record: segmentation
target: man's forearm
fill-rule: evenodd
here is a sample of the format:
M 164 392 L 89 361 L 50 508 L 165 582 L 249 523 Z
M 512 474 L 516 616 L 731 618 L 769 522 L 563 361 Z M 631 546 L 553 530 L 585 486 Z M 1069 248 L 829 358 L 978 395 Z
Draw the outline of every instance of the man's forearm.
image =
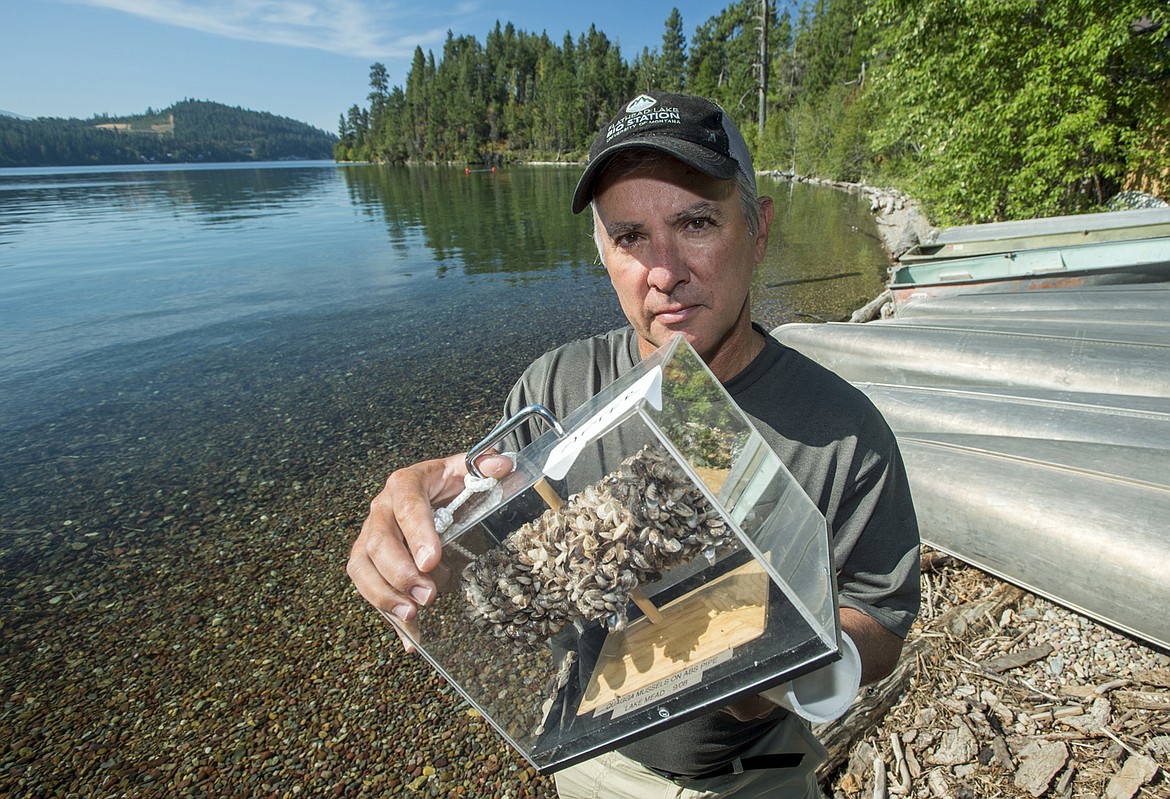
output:
M 841 607 L 840 614 L 842 627 L 857 646 L 862 662 L 861 684 L 865 684 L 879 680 L 889 674 L 896 665 L 903 645 L 903 640 L 871 617 L 853 608 Z

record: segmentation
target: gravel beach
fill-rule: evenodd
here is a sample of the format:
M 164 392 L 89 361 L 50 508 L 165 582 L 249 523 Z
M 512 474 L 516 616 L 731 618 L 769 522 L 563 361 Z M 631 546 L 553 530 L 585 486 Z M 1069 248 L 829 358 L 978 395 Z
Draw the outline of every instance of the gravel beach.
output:
M 892 706 L 877 723 L 858 731 L 855 741 L 824 774 L 823 788 L 837 799 L 890 796 L 972 799 L 979 797 L 1076 797 L 1086 799 L 1170 796 L 1166 770 L 1170 760 L 1170 658 L 1167 654 L 935 552 L 924 554 L 923 611 L 909 637 L 903 662 L 908 677 Z
M 522 359 L 532 359 L 552 343 L 500 337 L 499 346 L 466 344 L 440 368 L 421 354 L 362 364 L 337 352 L 338 369 L 298 372 L 279 357 L 241 365 L 225 350 L 138 384 L 81 387 L 104 400 L 85 411 L 4 435 L 3 514 L 0 526 L 0 593 L 3 597 L 0 726 L 0 797 L 549 796 L 550 788 L 416 656 L 405 655 L 389 625 L 363 602 L 344 573 L 348 550 L 371 500 L 389 470 L 473 442 L 490 429 Z M 203 376 L 198 391 L 190 390 L 190 369 Z

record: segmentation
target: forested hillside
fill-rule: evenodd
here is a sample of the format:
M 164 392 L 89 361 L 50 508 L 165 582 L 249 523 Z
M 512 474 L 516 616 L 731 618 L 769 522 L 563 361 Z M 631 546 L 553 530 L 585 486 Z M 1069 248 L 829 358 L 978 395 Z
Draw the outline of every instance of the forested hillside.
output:
M 559 41 L 498 23 L 482 44 L 473 36 L 448 36 L 441 53 L 417 51 L 403 86 L 390 86 L 384 66 L 373 64 L 368 107 L 353 106 L 340 120 L 336 159 L 393 162 L 494 162 L 508 160 L 581 159 L 596 131 L 623 99 L 645 89 L 681 89 L 715 98 L 736 117 L 756 155 L 758 167 L 832 179 L 895 186 L 915 195 L 941 223 L 1069 213 L 1097 207 L 1123 186 L 1167 193 L 1166 177 L 1170 164 L 1170 15 L 1166 4 L 1137 0 L 854 0 L 815 0 L 796 8 L 754 0 L 741 0 L 694 27 L 689 36 L 677 9 L 665 21 L 661 47 L 625 56 L 615 42 L 598 29 Z
M 330 158 L 336 138 L 331 134 L 287 118 L 206 101 L 184 100 L 169 108 L 129 117 L 95 117 L 89 120 L 46 118 L 28 120 L 0 116 L 0 166 L 92 165 L 181 162 L 209 162 Z

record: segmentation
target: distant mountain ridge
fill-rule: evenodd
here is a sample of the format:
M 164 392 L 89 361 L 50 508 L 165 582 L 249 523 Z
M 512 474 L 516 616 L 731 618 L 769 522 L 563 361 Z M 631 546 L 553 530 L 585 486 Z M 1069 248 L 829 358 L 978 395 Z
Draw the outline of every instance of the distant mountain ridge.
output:
M 28 119 L 0 114 L 0 167 L 103 165 L 145 163 L 219 162 L 330 159 L 336 136 L 296 120 L 208 101 L 186 99 L 158 112 L 148 108 L 144 114 L 121 117 L 98 116 L 87 120 L 51 118 Z

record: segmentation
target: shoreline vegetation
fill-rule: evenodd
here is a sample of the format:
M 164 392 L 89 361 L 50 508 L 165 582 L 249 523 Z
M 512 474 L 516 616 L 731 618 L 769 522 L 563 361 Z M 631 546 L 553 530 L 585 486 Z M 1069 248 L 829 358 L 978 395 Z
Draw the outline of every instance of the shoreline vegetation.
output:
M 689 38 L 677 8 L 665 20 L 661 46 L 627 56 L 598 28 L 560 40 L 497 23 L 482 43 L 474 36 L 449 34 L 440 52 L 417 49 L 403 83 L 393 86 L 384 64 L 371 65 L 369 105 L 354 105 L 339 118 L 336 160 L 388 163 L 504 163 L 583 158 L 597 129 L 622 102 L 644 90 L 684 91 L 709 97 L 730 111 L 749 141 L 757 168 L 818 177 L 825 181 L 890 186 L 915 197 L 930 218 L 946 225 L 1069 214 L 1098 209 L 1122 189 L 1164 195 L 1170 174 L 1170 148 L 1166 148 L 1170 49 L 1163 46 L 1166 19 L 1152 18 L 1138 0 L 1056 0 L 1037 10 L 1032 3 L 1008 4 L 991 12 L 980 2 L 843 0 L 792 13 L 769 4 L 737 2 L 693 28 Z

